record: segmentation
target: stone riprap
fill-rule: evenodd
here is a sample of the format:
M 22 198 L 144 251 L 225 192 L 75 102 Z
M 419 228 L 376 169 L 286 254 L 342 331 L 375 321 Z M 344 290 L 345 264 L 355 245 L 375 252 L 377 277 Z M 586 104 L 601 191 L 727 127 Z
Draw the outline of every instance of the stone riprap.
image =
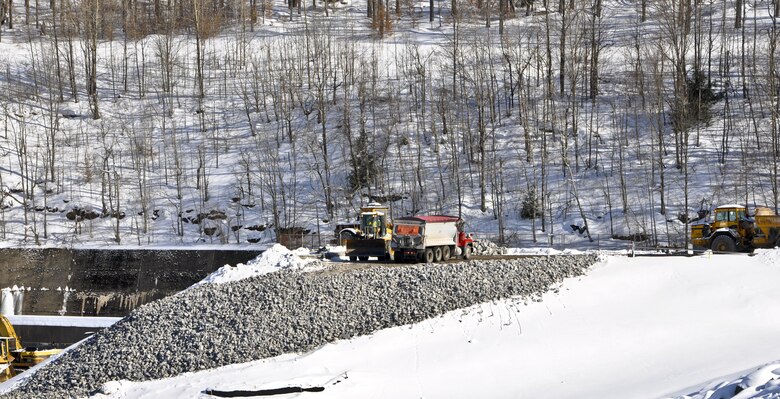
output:
M 415 323 L 450 311 L 501 298 L 540 295 L 565 278 L 580 275 L 597 260 L 595 256 L 553 256 L 508 260 L 482 260 L 451 264 L 427 264 L 382 266 L 353 270 L 329 270 L 307 273 L 286 270 L 219 285 L 206 284 L 143 306 L 124 319 L 68 352 L 29 378 L 24 385 L 4 396 L 8 398 L 56 398 L 81 397 L 99 391 L 104 383 L 114 380 L 150 380 L 293 352 L 306 352 L 333 341 L 368 334 L 381 329 Z
M 486 256 L 493 256 L 504 255 L 507 251 L 506 247 L 500 246 L 491 241 L 485 240 L 479 240 L 474 242 L 475 255 Z

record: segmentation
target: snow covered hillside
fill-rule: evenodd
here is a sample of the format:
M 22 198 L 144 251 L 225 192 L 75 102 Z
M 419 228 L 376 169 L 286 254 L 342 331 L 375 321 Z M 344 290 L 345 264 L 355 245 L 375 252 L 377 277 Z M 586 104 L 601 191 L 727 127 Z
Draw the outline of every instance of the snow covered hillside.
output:
M 682 244 L 685 220 L 714 204 L 737 202 L 777 208 L 779 156 L 775 2 L 760 0 L 697 1 L 645 0 L 638 2 L 607 0 L 544 2 L 358 2 L 311 3 L 272 1 L 175 1 L 169 2 L 60 1 L 34 3 L 16 2 L 0 29 L 0 238 L 7 245 L 269 243 L 282 233 L 332 232 L 337 223 L 354 220 L 358 206 L 372 199 L 393 204 L 393 214 L 460 213 L 480 235 L 527 244 L 532 233 L 567 234 L 567 241 L 614 237 Z

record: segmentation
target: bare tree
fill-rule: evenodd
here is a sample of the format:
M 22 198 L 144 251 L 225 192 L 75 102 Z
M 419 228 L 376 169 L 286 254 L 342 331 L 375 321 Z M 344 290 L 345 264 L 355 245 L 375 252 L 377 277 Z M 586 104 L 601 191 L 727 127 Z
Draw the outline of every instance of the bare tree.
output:
M 98 51 L 97 44 L 101 21 L 101 0 L 84 0 L 82 4 L 84 8 L 83 30 L 82 34 L 84 39 L 83 46 L 85 64 L 86 84 L 87 94 L 93 119 L 100 119 L 100 114 L 97 81 L 97 53 Z

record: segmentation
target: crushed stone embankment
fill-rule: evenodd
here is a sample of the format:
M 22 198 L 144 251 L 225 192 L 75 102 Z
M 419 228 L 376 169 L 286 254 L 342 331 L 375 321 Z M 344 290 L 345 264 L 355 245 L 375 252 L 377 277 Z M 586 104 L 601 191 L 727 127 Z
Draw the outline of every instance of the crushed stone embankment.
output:
M 284 353 L 309 351 L 329 342 L 367 334 L 386 328 L 414 323 L 454 310 L 501 298 L 540 295 L 567 277 L 579 276 L 596 261 L 596 256 L 554 256 L 511 260 L 472 261 L 456 264 L 405 265 L 396 267 L 379 267 L 335 273 L 307 273 L 285 270 L 223 284 L 205 284 L 141 307 L 130 315 L 62 356 L 30 377 L 24 385 L 1 397 L 6 398 L 56 398 L 81 397 L 99 391 L 103 383 L 114 380 L 145 380 L 165 378 L 184 373 L 276 356 Z

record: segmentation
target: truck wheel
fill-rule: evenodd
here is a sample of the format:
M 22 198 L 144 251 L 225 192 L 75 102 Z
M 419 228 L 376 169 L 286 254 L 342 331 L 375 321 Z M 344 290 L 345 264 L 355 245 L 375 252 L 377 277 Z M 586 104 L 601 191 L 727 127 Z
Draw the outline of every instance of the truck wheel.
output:
M 451 250 L 449 246 L 446 246 L 442 247 L 442 260 L 445 261 L 449 260 L 451 256 Z
M 736 244 L 734 240 L 730 237 L 726 235 L 718 235 L 713 241 L 711 247 L 712 251 L 723 252 L 736 252 Z
M 358 256 L 358 259 L 363 262 L 368 261 L 369 257 L 370 256 Z
M 357 257 L 355 256 L 349 256 L 349 261 L 353 262 L 357 261 Z
M 441 247 L 435 247 L 434 250 L 434 257 L 435 262 L 441 262 L 442 260 L 442 256 L 443 256 Z
M 473 254 L 473 250 L 471 246 L 467 246 L 463 248 L 463 258 L 467 260 L 471 258 Z
M 426 248 L 425 251 L 425 259 L 426 263 L 433 263 L 434 259 L 434 253 L 432 248 Z

